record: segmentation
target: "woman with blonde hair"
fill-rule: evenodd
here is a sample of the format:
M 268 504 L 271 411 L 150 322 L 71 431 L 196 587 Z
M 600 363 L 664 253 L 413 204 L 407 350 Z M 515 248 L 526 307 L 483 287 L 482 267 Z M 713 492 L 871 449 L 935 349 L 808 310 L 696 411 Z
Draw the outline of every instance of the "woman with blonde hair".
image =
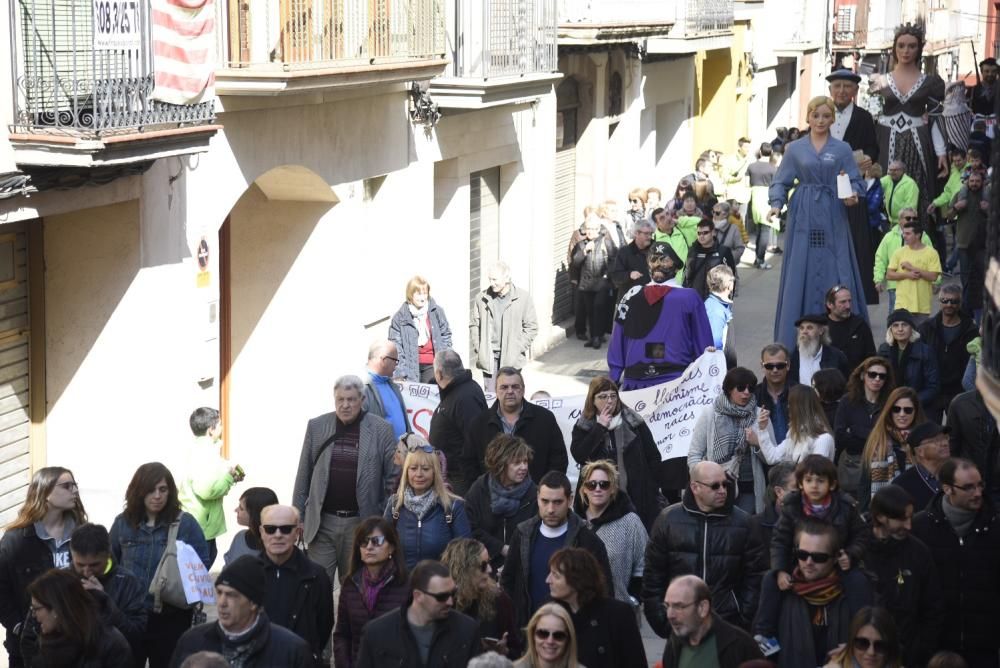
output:
M 441 557 L 441 561 L 448 569 L 455 583 L 457 592 L 454 599 L 455 609 L 479 621 L 479 635 L 483 651 L 495 651 L 505 656 L 518 656 L 522 649 L 512 600 L 494 579 L 488 552 L 483 544 L 471 538 L 461 538 L 450 541 Z
M 471 536 L 471 529 L 463 500 L 449 492 L 444 482 L 439 459 L 432 446 L 424 445 L 408 452 L 404 461 L 398 491 L 389 498 L 384 515 L 395 523 L 405 558 L 406 568 L 411 571 L 419 561 L 427 559 L 438 560 L 448 543 L 455 538 Z
M 61 467 L 45 467 L 35 472 L 28 487 L 25 501 L 14 520 L 5 527 L 5 532 L 0 542 L 0 619 L 7 631 L 6 645 L 11 667 L 23 666 L 16 630 L 23 622 L 30 603 L 28 588 L 32 581 L 44 572 L 53 568 L 64 568 L 70 565 L 70 538 L 75 528 L 87 522 L 87 515 L 79 497 L 78 486 L 71 470 Z
M 388 338 L 396 344 L 398 352 L 398 361 L 393 376 L 398 379 L 431 384 L 435 383 L 433 364 L 435 353 L 452 348 L 452 336 L 449 323 L 443 310 L 430 296 L 430 283 L 418 274 L 408 281 L 405 292 L 406 298 L 390 322 Z
M 527 642 L 527 652 L 514 664 L 516 668 L 582 668 L 577 659 L 577 642 L 575 629 L 569 613 L 562 605 L 555 603 L 548 603 L 541 606 L 530 619 L 526 628 Z
M 857 497 L 860 512 L 867 510 L 875 493 L 889 484 L 907 468 L 906 439 L 912 427 L 927 421 L 917 391 L 905 386 L 897 388 L 891 392 L 866 442 L 861 459 L 861 475 L 858 487 Z
M 769 420 L 768 411 L 762 409 L 758 415 L 757 430 L 760 450 L 769 466 L 783 460 L 796 464 L 810 454 L 820 454 L 833 461 L 835 450 L 835 441 L 823 407 L 815 391 L 807 385 L 794 385 L 788 392 L 788 407 L 789 419 L 787 436 L 780 444 L 774 445 L 774 435 Z
M 829 132 L 837 109 L 830 97 L 818 96 L 807 103 L 809 134 L 786 144 L 783 159 L 769 188 L 770 216 L 777 216 L 787 201 L 788 215 L 785 248 L 787 252 L 782 266 L 773 339 L 791 349 L 796 343 L 796 321 L 802 313 L 825 313 L 825 294 L 831 285 L 845 285 L 856 297 L 865 293 L 847 217 L 847 206 L 856 206 L 866 191 L 850 145 L 833 137 Z M 860 299 L 856 299 L 852 309 L 868 322 L 868 314 Z M 839 175 L 845 175 L 847 183 L 839 184 Z M 789 200 L 789 193 L 794 186 L 796 195 Z M 847 188 L 838 192 L 838 185 Z

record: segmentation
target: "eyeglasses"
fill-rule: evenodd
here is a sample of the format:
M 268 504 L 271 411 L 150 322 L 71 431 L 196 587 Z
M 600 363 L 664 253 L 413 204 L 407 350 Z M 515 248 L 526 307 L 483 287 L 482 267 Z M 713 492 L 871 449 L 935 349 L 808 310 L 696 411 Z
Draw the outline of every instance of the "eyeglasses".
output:
M 716 491 L 724 487 L 726 483 L 723 481 L 718 481 L 711 483 L 706 483 L 699 481 L 695 480 L 691 481 L 697 484 L 708 488 L 714 491 Z
M 46 610 L 50 609 L 46 606 L 42 605 L 36 606 L 32 605 L 30 606 L 30 610 L 34 616 L 36 614 L 40 611 Z
M 975 483 L 971 483 L 964 485 L 956 485 L 952 484 L 951 487 L 962 491 L 967 493 L 975 490 L 979 490 L 981 491 L 985 489 L 985 485 L 982 481 Z
M 62 488 L 68 491 L 78 490 L 79 488 L 78 484 L 74 481 L 69 481 L 62 483 L 58 483 L 54 486 Z
M 386 355 L 381 358 L 384 360 L 390 360 L 395 363 L 398 363 L 398 358 Z
M 564 631 L 551 631 L 547 629 L 537 628 L 534 633 L 536 639 L 541 640 L 546 640 L 550 638 L 558 642 L 563 642 L 567 640 L 568 634 Z
M 950 299 L 940 298 L 939 303 L 943 305 L 956 305 L 960 304 L 960 299 Z
M 826 553 L 809 552 L 804 550 L 798 549 L 793 552 L 793 555 L 797 561 L 806 561 L 810 559 L 817 564 L 825 564 L 831 559 L 831 555 Z
M 693 601 L 689 603 L 672 603 L 664 602 L 662 605 L 664 609 L 668 612 L 672 609 L 681 612 L 697 604 L 697 601 Z
M 907 415 L 913 414 L 916 408 L 912 406 L 904 406 L 894 405 L 891 409 L 892 413 L 895 414 L 903 413 Z
M 449 591 L 434 593 L 418 589 L 422 593 L 433 598 L 440 603 L 444 603 L 453 598 L 457 595 L 457 589 Z
M 434 447 L 429 444 L 413 443 L 414 444 L 409 443 L 409 437 L 413 434 L 407 433 L 400 438 L 400 441 L 409 453 L 410 452 L 422 451 L 426 453 L 434 453 Z
M 387 539 L 385 535 L 371 535 L 361 539 L 360 543 L 360 547 L 381 547 L 386 544 Z
M 734 389 L 739 392 L 743 392 L 747 391 L 752 392 L 756 389 L 756 383 L 751 384 L 739 384 L 735 385 Z
M 853 641 L 853 646 L 856 651 L 861 653 L 866 652 L 872 647 L 874 654 L 884 654 L 886 649 L 885 644 L 882 640 L 874 640 L 861 636 L 856 636 Z
M 490 566 L 490 562 L 488 560 L 486 561 L 481 561 L 479 565 L 480 572 L 485 573 L 489 571 Z
M 866 374 L 869 379 L 876 380 L 880 380 L 885 381 L 888 377 L 888 373 L 882 373 L 868 370 Z
M 268 535 L 273 535 L 279 531 L 283 535 L 290 535 L 297 527 L 297 525 L 292 524 L 290 525 L 262 525 L 263 531 Z
M 619 395 L 615 392 L 606 392 L 604 393 L 596 394 L 594 398 L 598 400 L 606 401 L 616 399 Z
M 594 490 L 598 488 L 602 490 L 606 490 L 610 488 L 611 484 L 610 480 L 589 480 L 584 483 L 584 486 L 589 490 Z
M 762 365 L 765 370 L 769 371 L 780 370 L 785 370 L 788 366 L 788 362 L 779 362 L 777 363 L 765 363 Z

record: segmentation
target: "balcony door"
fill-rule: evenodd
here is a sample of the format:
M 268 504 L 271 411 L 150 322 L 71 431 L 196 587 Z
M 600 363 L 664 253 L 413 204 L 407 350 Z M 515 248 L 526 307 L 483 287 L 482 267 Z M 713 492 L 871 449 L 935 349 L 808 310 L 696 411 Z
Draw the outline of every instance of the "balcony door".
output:
M 557 108 L 553 242 L 554 290 L 552 312 L 552 323 L 558 323 L 572 314 L 574 298 L 573 286 L 570 282 L 568 248 L 572 234 L 579 224 L 575 192 L 576 172 L 577 113 L 579 105 L 577 81 L 569 76 L 557 88 Z
M 489 285 L 488 276 L 488 268 L 499 259 L 499 245 L 500 225 L 499 214 L 500 192 L 500 167 L 495 167 L 484 170 L 470 173 L 470 306 L 474 309 L 478 294 Z

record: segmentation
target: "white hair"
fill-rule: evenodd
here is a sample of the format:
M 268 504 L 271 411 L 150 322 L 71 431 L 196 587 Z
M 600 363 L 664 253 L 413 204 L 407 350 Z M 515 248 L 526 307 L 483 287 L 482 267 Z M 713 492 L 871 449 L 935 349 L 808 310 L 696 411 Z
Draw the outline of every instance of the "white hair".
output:
M 334 392 L 341 390 L 356 390 L 360 395 L 364 395 L 364 385 L 362 381 L 358 376 L 349 374 L 337 378 L 334 384 Z
M 488 272 L 488 276 L 505 279 L 510 279 L 511 275 L 511 271 L 509 266 L 506 262 L 499 260 L 490 265 Z

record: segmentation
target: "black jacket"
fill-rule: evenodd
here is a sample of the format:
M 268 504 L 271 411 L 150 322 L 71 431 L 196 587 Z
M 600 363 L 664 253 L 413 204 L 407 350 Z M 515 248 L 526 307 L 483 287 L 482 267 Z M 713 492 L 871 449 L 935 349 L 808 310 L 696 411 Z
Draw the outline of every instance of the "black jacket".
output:
M 661 466 L 661 456 L 651 432 L 642 417 L 627 407 L 623 406 L 621 428 L 612 433 L 594 419 L 579 418 L 573 428 L 570 450 L 574 460 L 581 466 L 592 461 L 606 459 L 617 462 L 616 453 L 609 448 L 612 439 L 620 435 L 621 443 L 614 443 L 615 449 L 624 449 L 621 454 L 627 479 L 627 493 L 648 532 L 663 506 L 659 492 L 657 476 Z
M 997 602 L 1000 598 L 1000 519 L 986 496 L 969 533 L 961 540 L 942 511 L 943 492 L 939 492 L 928 507 L 914 516 L 912 524 L 912 534 L 928 546 L 936 565 L 943 595 L 945 618 L 940 646 L 954 651 L 973 650 L 987 650 L 995 652 L 1000 646 L 1000 636 L 997 632 Z
M 858 512 L 856 502 L 847 494 L 838 490 L 831 493 L 831 507 L 825 520 L 837 529 L 842 547 L 852 559 L 852 568 L 857 566 L 864 557 L 865 549 L 870 539 L 870 529 Z M 783 498 L 781 515 L 773 533 L 771 545 L 771 566 L 773 570 L 791 573 L 794 565 L 791 554 L 794 547 L 793 539 L 795 528 L 806 517 L 802 505 L 802 492 L 798 490 L 787 493 Z
M 843 352 L 833 346 L 824 344 L 821 349 L 820 364 L 820 369 L 829 369 L 834 368 L 840 370 L 843 375 L 845 380 L 849 377 L 851 369 L 849 368 L 847 358 Z M 788 383 L 790 386 L 799 384 L 800 358 L 800 354 L 797 347 L 790 352 Z
M 612 265 L 610 277 L 620 296 L 636 285 L 644 285 L 650 281 L 647 255 L 647 251 L 640 251 L 633 240 L 619 250 Z M 629 275 L 634 271 L 638 272 L 643 275 L 638 279 L 632 280 Z
M 471 371 L 465 369 L 440 390 L 440 401 L 433 414 L 428 435 L 429 442 L 444 453 L 449 461 L 453 463 L 449 471 L 449 481 L 457 495 L 463 496 L 475 478 L 465 478 L 463 468 L 461 464 L 468 430 L 473 421 L 486 409 L 487 405 L 482 388 L 473 380 Z
M 530 582 L 531 548 L 539 534 L 540 516 L 536 516 L 519 524 L 511 542 L 506 562 L 500 578 L 500 584 L 513 601 L 518 629 L 522 629 L 527 625 L 532 612 L 531 607 Z M 588 527 L 585 521 L 574 513 L 570 512 L 568 516 L 568 528 L 565 538 L 564 547 L 577 547 L 586 549 L 596 557 L 605 575 L 609 590 L 612 589 L 613 578 L 605 546 L 598 536 Z M 609 595 L 613 596 L 613 592 L 609 591 Z
M 832 345 L 843 353 L 847 359 L 848 369 L 853 370 L 865 359 L 876 354 L 876 349 L 871 328 L 860 315 L 852 314 L 848 319 L 841 321 L 829 320 L 828 329 Z M 850 375 L 845 373 L 845 380 Z
M 533 448 L 534 456 L 529 465 L 529 475 L 537 484 L 545 473 L 553 470 L 565 473 L 568 466 L 568 456 L 563 435 L 552 412 L 545 408 L 524 400 L 522 404 L 522 411 L 514 429 L 514 435 L 522 438 Z M 466 480 L 474 480 L 485 472 L 484 460 L 487 446 L 494 437 L 504 433 L 498 410 L 499 402 L 495 401 L 492 405 L 475 418 L 469 428 L 466 456 Z
M 685 260 L 683 287 L 692 288 L 697 291 L 703 300 L 710 294 L 707 285 L 707 274 L 714 267 L 724 263 L 732 269 L 734 276 L 738 279 L 737 265 L 729 248 L 721 245 L 716 240 L 712 249 L 705 249 L 697 241 L 691 245 L 687 258 Z
M 13 634 L 14 627 L 23 622 L 30 606 L 30 598 L 27 593 L 27 588 L 40 574 L 54 567 L 52 553 L 42 540 L 37 537 L 34 525 L 21 528 L 8 530 L 0 540 L 0 621 L 7 631 L 5 645 L 9 656 L 20 657 L 19 638 Z
M 871 407 L 863 400 L 859 403 L 852 402 L 846 395 L 840 400 L 833 427 L 835 434 L 835 445 L 837 457 L 843 452 L 853 455 L 861 455 L 868 438 L 882 409 L 880 405 Z
M 129 643 L 118 629 L 107 624 L 106 618 L 102 618 L 98 637 L 94 647 L 89 654 L 85 654 L 80 646 L 74 644 L 64 636 L 47 640 L 46 644 L 25 643 L 23 650 L 24 665 L 30 668 L 68 667 L 77 668 L 132 668 L 133 662 Z
M 880 153 L 873 118 L 869 112 L 855 104 L 848 125 L 844 132 L 843 141 L 849 144 L 853 150 L 862 150 L 864 154 L 870 157 L 873 163 L 878 162 Z
M 521 500 L 517 512 L 509 517 L 497 515 L 491 510 L 491 495 L 489 485 L 490 473 L 484 473 L 471 486 L 465 500 L 467 513 L 472 529 L 472 536 L 486 547 L 495 570 L 505 562 L 501 553 L 503 546 L 510 545 L 519 524 L 537 515 L 537 488 L 532 481 Z
M 452 610 L 444 621 L 438 623 L 435 630 L 427 663 L 421 663 L 418 646 L 407 619 L 407 611 L 412 603 L 412 595 L 405 605 L 370 622 L 366 627 L 363 635 L 357 664 L 358 668 L 381 668 L 389 666 L 403 668 L 464 668 L 472 658 L 480 653 L 478 622 L 462 613 Z
M 936 356 L 930 347 L 921 340 L 908 344 L 902 358 L 899 357 L 897 345 L 882 343 L 879 348 L 878 355 L 889 360 L 893 367 L 897 387 L 907 385 L 917 392 L 922 406 L 927 407 L 932 406 L 940 391 L 939 371 L 936 360 Z
M 925 321 L 918 329 L 922 342 L 935 351 L 941 395 L 952 397 L 962 392 L 962 378 L 969 360 L 969 353 L 966 347 L 969 342 L 979 336 L 978 328 L 973 320 L 961 312 L 957 336 L 950 344 L 946 343 L 944 336 L 944 326 L 940 312 L 932 318 Z
M 662 603 L 669 583 L 675 576 L 691 574 L 701 577 L 712 590 L 712 609 L 724 619 L 740 626 L 749 627 L 756 611 L 762 574 L 767 570 L 765 550 L 760 534 L 751 528 L 749 514 L 733 505 L 733 495 L 728 495 L 726 506 L 716 512 L 706 513 L 698 509 L 690 490 L 686 490 L 681 502 L 673 504 L 663 511 L 654 524 L 646 550 L 642 592 L 645 615 L 652 629 L 663 638 L 669 637 L 670 629 Z
M 255 628 L 239 647 L 250 645 L 250 650 L 245 663 L 241 664 L 249 668 L 272 668 L 278 666 L 285 668 L 312 668 L 313 660 L 308 644 L 302 638 L 290 631 L 269 621 L 265 612 L 262 610 Z M 178 668 L 188 656 L 203 651 L 216 652 L 229 659 L 235 646 L 228 642 L 219 622 L 208 622 L 189 629 L 179 639 L 170 662 L 170 668 Z
M 943 620 L 943 609 L 940 584 L 930 550 L 918 539 L 911 535 L 902 540 L 890 539 L 883 540 L 873 539 L 869 546 L 865 560 L 865 568 L 875 591 L 877 605 L 888 610 L 896 622 L 898 637 L 903 639 L 903 665 L 908 666 L 924 666 L 937 648 Z
M 1000 447 L 1000 435 L 997 424 L 985 404 L 981 394 L 977 389 L 957 395 L 948 408 L 947 423 L 951 430 L 949 435 L 952 457 L 965 457 L 975 462 L 989 489 L 996 486 L 998 482 L 996 475 L 998 451 Z
M 780 517 L 775 504 L 770 503 L 766 503 L 763 512 L 752 515 L 749 521 L 752 531 L 759 532 L 764 548 L 765 558 L 767 562 L 767 569 L 770 570 L 770 547 L 774 529 Z
M 577 636 L 577 652 L 579 664 L 591 668 L 647 668 L 648 664 L 645 653 L 643 643 L 633 610 L 628 604 L 613 598 L 607 597 L 590 601 L 575 613 L 570 613 Z
M 756 641 L 745 631 L 724 621 L 720 616 L 712 613 L 713 622 L 710 634 L 715 636 L 719 668 L 737 668 L 746 661 L 764 658 Z M 683 647 L 683 641 L 673 634 L 665 645 L 662 660 L 663 668 L 678 668 L 680 664 L 680 654 Z
M 578 275 L 578 284 L 577 289 L 585 291 L 594 291 L 609 290 L 611 286 L 609 274 L 613 267 L 616 253 L 615 247 L 608 235 L 603 230 L 598 237 L 592 241 L 594 245 L 591 252 L 586 252 L 586 245 L 589 240 L 584 237 L 575 246 L 571 256 L 573 268 Z
M 325 569 L 310 559 L 299 548 L 294 548 L 294 553 L 280 570 L 283 577 L 278 577 L 279 568 L 263 553 L 260 558 L 264 565 L 268 592 L 265 598 L 264 608 L 273 623 L 288 629 L 309 643 L 314 660 L 318 666 L 321 661 L 324 649 L 329 642 L 334 620 L 333 610 L 332 585 Z M 279 618 L 276 614 L 278 610 L 274 600 L 279 597 L 291 603 L 286 615 Z
M 892 484 L 900 486 L 909 494 L 913 501 L 914 512 L 918 512 L 926 508 L 936 493 L 923 479 L 916 465 L 912 465 L 893 480 Z

